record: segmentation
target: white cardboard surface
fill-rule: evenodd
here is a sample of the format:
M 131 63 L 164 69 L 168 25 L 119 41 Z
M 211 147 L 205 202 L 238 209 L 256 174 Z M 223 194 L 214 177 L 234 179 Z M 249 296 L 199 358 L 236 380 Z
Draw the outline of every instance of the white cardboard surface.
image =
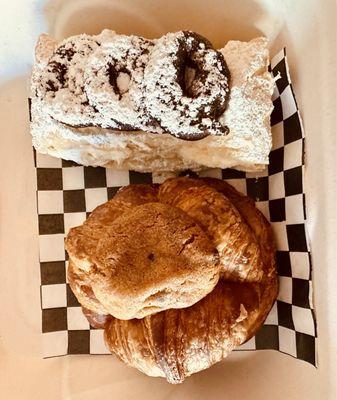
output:
M 0 1 L 0 118 L 2 125 L 0 152 L 2 163 L 0 171 L 0 259 L 1 279 L 0 302 L 0 389 L 4 399 L 96 399 L 108 396 L 114 398 L 145 399 L 298 399 L 319 400 L 336 398 L 337 310 L 336 290 L 337 282 L 335 267 L 337 260 L 333 246 L 337 235 L 337 215 L 335 202 L 337 198 L 336 137 L 336 2 L 332 0 L 236 1 L 138 0 L 64 1 L 28 0 Z M 60 37 L 82 32 L 92 33 L 105 27 L 113 28 L 120 32 L 155 36 L 170 30 L 193 29 L 210 38 L 217 47 L 229 39 L 247 39 L 262 33 L 270 37 L 274 49 L 287 46 L 293 82 L 305 126 L 307 141 L 307 196 L 314 271 L 314 292 L 318 321 L 319 353 L 319 369 L 275 352 L 237 352 L 226 361 L 188 379 L 183 385 L 172 386 L 160 379 L 148 378 L 108 356 L 70 357 L 42 360 L 41 355 L 39 276 L 36 208 L 35 199 L 35 176 L 28 125 L 27 94 L 27 76 L 32 62 L 34 44 L 39 33 L 46 30 Z

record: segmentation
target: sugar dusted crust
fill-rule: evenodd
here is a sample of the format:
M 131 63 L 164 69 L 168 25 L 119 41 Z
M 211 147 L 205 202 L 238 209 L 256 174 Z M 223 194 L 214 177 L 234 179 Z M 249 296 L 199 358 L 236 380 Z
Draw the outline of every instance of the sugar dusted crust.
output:
M 36 60 L 32 75 L 32 115 L 31 132 L 34 145 L 38 152 L 71 160 L 84 165 L 111 167 L 115 169 L 126 169 L 144 172 L 177 171 L 187 169 L 195 170 L 212 167 L 219 168 L 234 168 L 246 171 L 262 171 L 268 163 L 268 158 L 272 143 L 270 124 L 270 115 L 273 108 L 271 97 L 275 82 L 268 71 L 269 57 L 267 38 L 255 38 L 249 42 L 229 41 L 222 50 L 231 75 L 229 103 L 222 119 L 231 132 L 226 136 L 211 136 L 195 141 L 186 141 L 163 133 L 157 134 L 139 131 L 118 131 L 93 127 L 81 128 L 74 128 L 56 121 L 44 112 L 43 104 L 35 95 L 35 90 L 41 70 L 54 50 L 56 42 L 47 35 L 41 35 L 36 50 Z

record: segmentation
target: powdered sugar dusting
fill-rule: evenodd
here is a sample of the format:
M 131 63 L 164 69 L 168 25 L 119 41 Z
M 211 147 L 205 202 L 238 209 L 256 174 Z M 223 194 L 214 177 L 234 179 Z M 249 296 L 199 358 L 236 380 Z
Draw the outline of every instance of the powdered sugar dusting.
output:
M 225 134 L 225 129 L 218 121 L 217 108 L 224 109 L 229 90 L 227 75 L 218 52 L 207 45 L 195 34 L 186 32 L 170 33 L 154 41 L 135 36 L 118 35 L 113 31 L 105 30 L 98 36 L 79 35 L 69 38 L 60 43 L 49 59 L 45 68 L 41 69 L 40 83 L 37 87 L 36 95 L 42 100 L 46 111 L 56 120 L 76 127 L 85 126 L 99 126 L 106 128 L 141 129 L 145 131 L 160 133 L 164 130 L 179 137 L 190 138 L 198 138 L 211 134 Z M 188 49 L 197 64 L 197 69 L 202 70 L 203 80 L 198 79 L 196 69 L 187 66 L 185 71 L 179 71 L 175 62 L 183 47 Z M 186 94 L 179 76 L 182 72 L 185 83 L 185 90 L 193 95 Z
M 153 135 L 142 130 L 133 132 L 117 131 L 90 126 L 83 128 L 72 127 L 58 122 L 55 118 L 51 118 L 49 111 L 51 107 L 44 97 L 37 96 L 37 90 L 45 73 L 48 60 L 53 56 L 57 43 L 49 37 L 43 37 L 36 51 L 38 52 L 32 75 L 32 119 L 31 130 L 34 145 L 39 152 L 73 160 L 84 165 L 107 166 L 120 169 L 130 169 L 142 171 L 195 169 L 202 166 L 227 168 L 233 167 L 245 170 L 261 170 L 264 164 L 268 164 L 268 156 L 271 146 L 270 114 L 272 110 L 271 94 L 275 83 L 267 69 L 269 61 L 268 56 L 267 39 L 258 38 L 248 42 L 229 41 L 222 50 L 231 74 L 230 86 L 231 90 L 228 106 L 222 118 L 224 123 L 229 127 L 230 133 L 226 136 L 209 136 L 201 140 L 187 142 L 165 134 Z M 110 40 L 114 33 L 110 31 L 104 31 L 94 39 L 99 42 Z M 83 115 L 77 115 L 76 125 L 83 125 Z M 68 103 L 63 104 L 66 111 L 72 107 L 70 98 Z M 205 125 L 211 122 L 204 120 Z
M 111 125 L 109 116 L 120 123 L 137 128 L 146 127 L 147 117 L 144 107 L 143 94 L 143 84 L 144 68 L 148 61 L 148 57 L 150 49 L 153 45 L 152 41 L 135 36 L 115 35 L 109 40 L 103 41 L 100 47 L 88 58 L 86 68 L 84 73 L 85 85 L 84 89 L 88 97 L 89 103 L 97 109 L 103 118 L 102 127 L 108 127 Z M 118 83 L 124 87 L 123 93 L 119 90 Z
M 158 120 L 165 129 L 178 136 L 193 136 L 207 131 L 207 134 L 217 134 L 222 133 L 213 124 L 212 120 L 208 117 L 203 118 L 198 122 L 199 117 L 202 112 L 210 113 L 210 106 L 220 99 L 224 102 L 229 92 L 227 76 L 223 71 L 223 66 L 219 60 L 218 54 L 214 49 L 206 49 L 204 42 L 199 44 L 199 52 L 204 64 L 203 69 L 207 74 L 205 82 L 189 80 L 187 84 L 188 88 L 192 88 L 199 95 L 193 98 L 186 96 L 178 80 L 176 64 L 172 61 L 172 57 L 175 59 L 179 53 L 181 44 L 185 39 L 187 44 L 192 47 L 193 37 L 186 37 L 184 32 L 170 33 L 157 40 L 148 64 L 145 69 L 144 77 L 145 85 L 145 97 L 148 109 L 151 115 Z
M 246 149 L 245 154 L 247 161 L 255 158 L 257 153 L 256 142 L 262 147 L 258 152 L 266 155 L 264 162 L 268 163 L 268 155 L 270 151 L 272 142 L 270 127 L 270 117 L 273 107 L 271 96 L 274 88 L 274 81 L 267 69 L 269 62 L 268 42 L 266 38 L 258 38 L 249 42 L 231 41 L 221 50 L 226 60 L 231 73 L 230 96 L 228 106 L 221 119 L 222 123 L 228 125 L 230 129 L 230 133 L 227 138 L 226 145 L 236 151 L 242 151 L 243 146 Z
M 116 80 L 117 86 L 119 90 L 121 93 L 122 94 L 126 93 L 129 90 L 130 84 L 131 79 L 129 74 L 128 73 L 120 72 L 117 77 Z
M 99 42 L 93 37 L 86 35 L 78 35 L 80 36 L 71 37 L 61 42 L 58 46 L 56 50 L 51 56 L 46 66 L 43 70 L 36 86 L 36 95 L 43 100 L 43 105 L 46 111 L 55 119 L 71 125 L 78 126 L 92 124 L 96 114 L 94 109 L 88 104 L 88 100 L 83 90 L 84 86 L 84 81 L 83 77 L 85 68 L 89 54 L 99 46 Z

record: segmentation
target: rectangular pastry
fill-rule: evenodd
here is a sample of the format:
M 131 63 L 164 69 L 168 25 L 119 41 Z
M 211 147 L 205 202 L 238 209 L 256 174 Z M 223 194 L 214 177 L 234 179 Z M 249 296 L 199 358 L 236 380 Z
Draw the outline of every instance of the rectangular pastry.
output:
M 192 32 L 170 33 L 154 41 L 134 36 L 117 35 L 114 31 L 105 30 L 98 36 L 79 35 L 69 38 L 59 43 L 48 35 L 41 35 L 36 48 L 36 57 L 31 80 L 31 132 L 34 146 L 38 152 L 74 161 L 83 165 L 111 167 L 115 169 L 128 169 L 142 172 L 192 170 L 214 167 L 223 168 L 234 168 L 246 171 L 260 171 L 267 165 L 272 143 L 270 124 L 270 115 L 273 107 L 271 97 L 275 83 L 268 70 L 269 56 L 267 39 L 262 37 L 247 42 L 229 41 L 222 49 L 215 51 L 207 40 Z

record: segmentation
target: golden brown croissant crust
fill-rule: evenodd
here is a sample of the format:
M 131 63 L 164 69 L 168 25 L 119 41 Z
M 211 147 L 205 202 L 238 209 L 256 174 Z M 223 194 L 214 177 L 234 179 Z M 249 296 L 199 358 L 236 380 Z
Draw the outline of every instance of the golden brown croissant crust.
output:
M 170 179 L 159 186 L 141 185 L 131 185 L 119 191 L 113 199 L 96 209 L 83 226 L 70 231 L 66 243 L 70 258 L 68 276 L 71 287 L 83 307 L 84 313 L 92 326 L 105 329 L 105 341 L 110 350 L 126 363 L 151 376 L 162 376 L 172 383 L 180 383 L 189 375 L 207 368 L 227 356 L 231 351 L 254 335 L 265 319 L 277 296 L 278 286 L 275 262 L 275 250 L 270 225 L 264 217 L 256 208 L 254 202 L 223 181 L 211 178 L 193 179 L 183 177 Z M 95 265 L 99 237 L 122 215 L 129 215 L 141 205 L 146 205 L 147 212 L 158 204 L 178 208 L 196 223 L 205 233 L 210 241 L 217 250 L 219 257 L 220 280 L 212 291 L 191 306 L 182 308 L 168 307 L 159 313 L 154 309 L 142 319 L 118 319 L 113 317 L 106 308 L 106 303 L 98 300 L 94 277 L 90 272 L 90 263 Z M 200 249 L 201 255 L 206 250 Z

